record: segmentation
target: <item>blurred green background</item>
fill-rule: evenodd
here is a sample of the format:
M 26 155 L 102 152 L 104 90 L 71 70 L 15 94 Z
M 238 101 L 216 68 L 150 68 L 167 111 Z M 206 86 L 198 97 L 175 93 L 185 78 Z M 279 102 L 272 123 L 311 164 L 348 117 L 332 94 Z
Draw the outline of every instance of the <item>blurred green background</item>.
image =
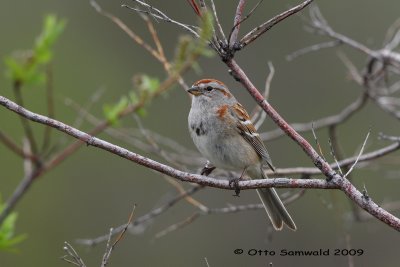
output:
M 205 256 L 211 266 L 267 266 L 271 262 L 276 266 L 348 266 L 348 258 L 343 256 L 295 257 L 234 255 L 236 248 L 269 250 L 292 249 L 343 249 L 349 246 L 364 250 L 364 255 L 354 258 L 354 266 L 398 266 L 398 232 L 374 219 L 359 224 L 347 220 L 350 209 L 346 196 L 338 191 L 308 190 L 304 196 L 288 207 L 298 226 L 298 232 L 284 231 L 272 234 L 266 226 L 267 218 L 262 210 L 234 214 L 205 216 L 186 227 L 156 240 L 156 233 L 192 214 L 194 208 L 183 201 L 158 218 L 141 234 L 127 235 L 112 254 L 109 266 L 206 266 Z M 107 233 L 109 228 L 125 223 L 134 203 L 138 204 L 135 213 L 137 217 L 148 212 L 176 194 L 175 190 L 156 173 L 98 149 L 85 146 L 61 165 L 40 178 L 18 204 L 17 233 L 26 233 L 28 237 L 18 247 L 19 253 L 0 253 L 0 266 L 70 266 L 60 259 L 64 240 L 72 243 L 88 266 L 100 266 L 105 244 L 90 249 L 73 243 L 76 238 L 91 238 Z M 2 0 L 0 4 L 1 59 L 16 50 L 29 48 L 41 30 L 44 15 L 51 13 L 67 20 L 67 26 L 55 48 L 55 57 L 53 63 L 56 117 L 66 123 L 72 123 L 79 114 L 65 103 L 67 97 L 82 105 L 100 88 L 105 88 L 105 93 L 91 111 L 98 117 L 103 116 L 102 107 L 104 103 L 112 103 L 131 90 L 133 74 L 144 73 L 164 79 L 165 75 L 161 65 L 111 22 L 94 11 L 88 1 L 76 0 L 63 1 L 57 0 L 20 1 Z M 306 32 L 300 16 L 293 16 L 273 29 L 237 55 L 237 60 L 256 85 L 262 88 L 268 73 L 267 61 L 272 61 L 276 70 L 269 102 L 290 122 L 307 122 L 338 112 L 358 96 L 361 88 L 348 79 L 347 71 L 337 56 L 338 49 L 329 49 L 306 55 L 288 63 L 284 57 L 291 52 L 326 39 Z M 374 48 L 380 47 L 387 28 L 399 17 L 400 1 L 355 1 L 316 1 L 328 21 L 334 29 Z M 179 86 L 166 95 L 153 101 L 142 121 L 145 127 L 176 140 L 190 149 L 194 149 L 187 130 L 187 116 L 189 109 L 189 99 Z M 373 129 L 365 151 L 385 146 L 387 142 L 376 139 L 379 132 L 395 135 L 399 133 L 398 121 L 388 116 L 371 103 L 364 109 L 339 128 L 339 138 L 346 155 L 351 156 L 357 152 L 369 128 Z M 354 170 L 355 183 L 360 190 L 365 185 L 371 198 L 378 203 L 394 201 L 399 198 L 398 151 L 361 170 Z M 214 77 L 225 82 L 244 105 L 250 110 L 255 105 L 244 89 L 228 75 L 226 66 L 216 57 L 200 59 L 202 74 L 188 73 L 184 78 L 189 83 L 203 77 Z M 23 176 L 22 160 L 0 144 L 0 194 L 7 199 Z M 266 144 L 277 167 L 312 166 L 311 162 L 289 138 L 285 137 Z M 222 207 L 230 203 L 236 205 L 259 202 L 253 191 L 243 191 L 240 198 L 234 198 L 231 191 L 205 189 L 194 197 L 210 207 Z M 137 33 L 150 40 L 144 23 L 137 14 L 120 7 L 121 3 L 133 4 L 129 1 L 99 1 L 103 8 L 119 17 Z M 293 1 L 265 1 L 257 11 L 241 28 L 243 33 L 297 2 Z M 180 21 L 194 24 L 195 16 L 184 0 L 156 1 L 152 3 Z M 182 31 L 171 24 L 154 22 L 168 57 L 173 58 L 175 45 Z M 20 143 L 23 136 L 19 117 L 0 107 L 0 128 Z M 27 108 L 39 113 L 46 113 L 43 87 L 30 86 L 22 89 Z M 230 29 L 237 1 L 215 1 L 225 31 Z M 0 94 L 12 98 L 11 84 L 4 76 L 5 69 L 3 62 L 0 66 Z M 360 69 L 366 61 L 366 56 L 342 46 L 342 50 Z M 329 150 L 326 130 L 317 131 L 321 143 L 327 154 Z M 135 121 L 130 117 L 123 121 L 123 126 L 136 126 Z M 274 125 L 267 119 L 261 130 L 274 129 Z M 41 135 L 44 127 L 35 125 L 35 133 Z M 53 132 L 53 139 L 64 138 L 63 134 Z M 89 130 L 92 126 L 86 123 L 80 129 Z M 105 139 L 121 144 L 106 135 L 100 135 Z M 257 2 L 249 1 L 247 11 Z M 310 134 L 305 134 L 309 141 L 314 142 Z M 306 19 L 308 10 L 301 14 Z

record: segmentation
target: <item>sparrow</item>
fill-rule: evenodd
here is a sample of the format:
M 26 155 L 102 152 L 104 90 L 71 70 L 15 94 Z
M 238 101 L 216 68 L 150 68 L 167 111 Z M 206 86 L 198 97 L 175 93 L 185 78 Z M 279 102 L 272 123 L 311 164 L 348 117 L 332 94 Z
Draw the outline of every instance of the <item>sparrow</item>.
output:
M 188 120 L 189 131 L 195 145 L 199 151 L 210 163 L 216 167 L 228 170 L 233 170 L 245 172 L 253 179 L 268 179 L 262 167 L 268 167 L 272 170 L 275 170 L 268 152 L 254 126 L 246 110 L 236 99 L 228 89 L 226 85 L 220 81 L 213 79 L 203 79 L 196 82 L 187 90 L 192 96 L 191 108 L 189 113 Z M 274 188 L 263 188 L 256 190 L 261 201 L 273 226 L 277 230 L 281 230 L 284 224 L 292 230 L 296 230 L 296 225 L 280 199 Z

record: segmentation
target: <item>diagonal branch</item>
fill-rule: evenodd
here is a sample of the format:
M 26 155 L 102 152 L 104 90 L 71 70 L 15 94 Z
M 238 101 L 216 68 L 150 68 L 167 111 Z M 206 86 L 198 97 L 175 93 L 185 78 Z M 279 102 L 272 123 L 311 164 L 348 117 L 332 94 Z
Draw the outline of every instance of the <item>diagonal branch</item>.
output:
M 23 158 L 31 160 L 33 162 L 34 162 L 38 163 L 39 161 L 38 157 L 30 153 L 25 151 L 20 147 L 8 136 L 3 132 L 0 129 L 0 142 L 1 142 L 8 148 L 16 154 Z
M 285 19 L 300 11 L 310 4 L 313 0 L 306 0 L 300 4 L 277 15 L 269 20 L 258 26 L 245 35 L 240 41 L 240 48 L 243 48 L 249 44 L 254 41 L 263 34 L 269 30 L 274 26 Z
M 238 38 L 238 34 L 239 32 L 241 19 L 244 7 L 245 3 L 246 5 L 246 0 L 239 0 L 239 1 L 235 15 L 234 20 L 233 27 L 228 38 L 228 43 L 229 49 L 233 50 Z
M 317 5 L 310 6 L 311 25 L 322 35 L 326 35 L 343 43 L 363 52 L 364 53 L 372 57 L 377 58 L 379 53 L 370 49 L 364 45 L 339 33 L 335 32 L 329 25 L 325 19 L 322 15 Z
M 215 5 L 214 0 L 210 0 L 211 4 L 211 7 L 213 11 L 215 22 L 218 28 L 219 34 L 221 35 L 222 41 L 222 42 L 225 46 L 227 42 L 227 39 L 225 35 L 217 13 Z
M 398 231 L 400 231 L 400 219 L 391 214 L 372 201 L 371 198 L 367 198 L 359 191 L 346 179 L 339 175 L 314 149 L 306 139 L 293 129 L 272 106 L 268 103 L 249 79 L 245 73 L 233 59 L 225 60 L 225 63 L 239 80 L 253 98 L 263 109 L 270 117 L 289 137 L 295 141 L 312 160 L 316 167 L 325 175 L 329 182 L 336 184 L 345 194 L 362 208 L 378 219 L 387 224 Z

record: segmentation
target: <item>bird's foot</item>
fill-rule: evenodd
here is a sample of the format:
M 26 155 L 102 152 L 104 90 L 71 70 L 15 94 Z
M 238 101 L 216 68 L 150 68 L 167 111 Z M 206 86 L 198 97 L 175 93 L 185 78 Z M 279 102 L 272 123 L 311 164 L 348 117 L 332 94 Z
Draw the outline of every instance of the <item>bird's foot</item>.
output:
M 242 181 L 243 180 L 242 177 L 238 177 L 240 178 L 235 178 L 230 180 L 229 182 L 229 186 L 233 188 L 234 188 L 235 192 L 236 193 L 232 196 L 240 197 L 240 194 L 239 181 Z
M 215 168 L 216 170 L 216 167 L 212 165 L 209 161 L 207 161 L 200 174 L 203 175 L 208 176 Z

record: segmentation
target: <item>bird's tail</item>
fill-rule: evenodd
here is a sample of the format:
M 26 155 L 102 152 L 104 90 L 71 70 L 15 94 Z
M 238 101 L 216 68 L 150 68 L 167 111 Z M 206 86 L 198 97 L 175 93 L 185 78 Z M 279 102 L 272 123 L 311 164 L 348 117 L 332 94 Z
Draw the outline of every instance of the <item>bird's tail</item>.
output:
M 290 229 L 295 231 L 297 228 L 293 220 L 283 204 L 275 190 L 272 188 L 264 188 L 262 189 L 257 189 L 257 192 L 271 221 L 273 226 L 276 230 L 282 230 L 284 222 Z
M 283 204 L 276 191 L 272 188 L 263 188 L 261 189 L 257 189 L 257 192 L 272 223 L 274 228 L 277 230 L 282 230 L 283 226 L 284 222 L 291 230 L 295 231 L 297 228 L 293 220 Z M 262 172 L 262 176 L 264 179 L 268 177 Z

